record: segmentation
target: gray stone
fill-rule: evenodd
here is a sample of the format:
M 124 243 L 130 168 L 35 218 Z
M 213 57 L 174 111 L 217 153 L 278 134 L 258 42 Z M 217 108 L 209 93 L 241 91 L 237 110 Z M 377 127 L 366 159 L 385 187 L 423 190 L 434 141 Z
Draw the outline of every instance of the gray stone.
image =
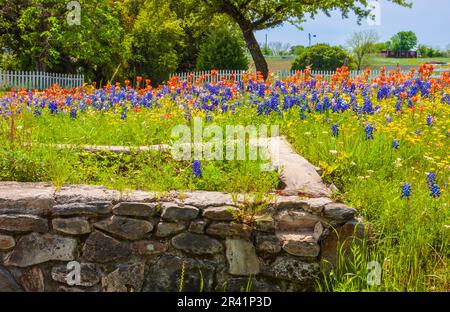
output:
M 161 242 L 153 240 L 145 240 L 147 241 L 142 241 L 134 242 L 132 246 L 133 252 L 138 255 L 143 256 L 156 256 L 164 254 L 168 249 L 168 243 L 166 242 Z
M 348 258 L 350 256 L 350 252 L 352 244 L 357 243 L 361 243 L 365 235 L 365 231 L 364 224 L 359 220 L 355 219 L 347 222 L 341 227 L 337 229 L 330 229 L 328 235 L 325 233 L 321 243 L 321 256 L 322 260 L 326 266 L 333 267 L 337 265 L 337 261 L 339 252 L 342 252 L 344 257 Z
M 320 247 L 314 237 L 314 233 L 306 233 L 302 234 L 298 233 L 278 233 L 277 235 L 280 240 L 282 244 L 282 248 L 288 253 L 295 256 L 309 258 L 314 258 L 318 256 L 320 252 Z
M 145 263 L 128 263 L 119 265 L 117 269 L 109 274 L 102 278 L 102 286 L 105 292 L 140 292 L 144 281 L 144 277 Z
M 120 201 L 126 202 L 145 203 L 151 203 L 161 201 L 165 201 L 169 199 L 165 197 L 168 195 L 164 193 L 152 192 L 143 191 L 137 190 L 139 191 L 125 191 L 120 194 Z
M 304 198 L 297 196 L 280 196 L 275 198 L 275 204 L 276 208 L 281 210 L 286 209 L 302 209 L 305 207 L 305 203 Z
M 230 206 L 223 206 L 221 207 L 211 207 L 207 208 L 203 211 L 203 215 L 205 218 L 217 221 L 231 221 L 235 220 L 237 216 L 240 211 L 238 208 Z
M 342 224 L 354 218 L 356 213 L 356 210 L 345 205 L 346 204 L 336 203 L 326 204 L 324 211 L 324 216 L 329 219 L 333 222 L 338 222 L 336 223 Z
M 87 263 L 80 263 L 80 284 L 75 286 L 87 287 L 91 287 L 99 283 L 101 278 L 101 275 L 98 270 L 95 264 Z M 74 278 L 73 274 L 74 270 L 71 266 L 68 270 L 67 265 L 60 265 L 52 268 L 51 273 L 52 279 L 60 283 L 67 284 L 74 282 Z
M 14 250 L 9 253 L 5 259 L 4 264 L 8 266 L 26 267 L 49 261 L 70 261 L 75 258 L 74 254 L 76 249 L 77 243 L 76 239 L 50 234 L 41 235 L 36 233 L 32 233 L 20 238 Z
M 26 292 L 44 292 L 45 290 L 44 276 L 42 270 L 38 267 L 32 267 L 34 268 L 30 268 L 23 271 L 20 277 L 20 282 L 22 286 Z
M 326 205 L 332 203 L 332 200 L 328 198 L 324 197 L 319 197 L 321 198 L 311 198 L 303 200 L 304 204 L 303 209 L 308 212 L 315 214 L 321 214 L 323 211 Z
M 102 287 L 101 289 L 100 285 L 95 285 L 95 286 L 87 288 L 74 287 L 66 286 L 59 286 L 57 290 L 57 292 L 70 293 L 95 293 L 102 292 Z
M 0 215 L 0 229 L 11 232 L 39 232 L 43 233 L 48 231 L 48 220 L 44 219 L 37 216 L 29 215 Z
M 195 220 L 191 222 L 189 226 L 189 232 L 195 233 L 198 234 L 203 234 L 205 233 L 205 229 L 208 224 L 209 223 L 204 220 Z
M 71 235 L 81 235 L 89 233 L 93 230 L 89 222 L 84 218 L 72 218 L 64 219 L 58 218 L 52 220 L 52 225 L 54 230 L 60 233 Z
M 271 233 L 275 232 L 276 226 L 275 222 L 272 216 L 268 215 L 262 215 L 260 216 L 256 216 L 255 219 L 256 230 L 263 232 Z
M 111 211 L 111 203 L 102 201 L 100 202 L 78 202 L 63 204 L 55 205 L 52 210 L 52 216 L 77 216 L 81 215 L 92 216 L 96 216 L 109 214 Z
M 57 204 L 81 203 L 102 202 L 118 202 L 120 198 L 120 193 L 113 190 L 109 190 L 105 188 L 100 186 L 78 185 L 65 185 L 60 190 L 55 193 L 55 196 Z
M 310 285 L 311 288 L 314 289 L 314 283 L 320 271 L 319 263 L 311 262 L 303 262 L 300 258 L 285 256 L 278 256 L 276 260 L 265 268 L 264 274 L 271 277 L 279 279 L 287 280 L 301 284 L 306 285 Z
M 278 237 L 274 235 L 264 235 L 260 234 L 256 236 L 256 249 L 261 252 L 272 254 L 280 253 L 281 249 L 281 243 Z
M 233 206 L 234 204 L 231 194 L 217 192 L 197 191 L 192 192 L 187 192 L 183 194 L 183 198 L 178 200 L 187 205 L 194 206 L 202 209 L 207 207 L 216 206 Z
M 307 229 L 313 229 L 317 223 L 320 221 L 319 217 L 309 213 L 301 211 L 283 211 L 276 217 L 277 223 L 277 229 L 281 231 L 299 231 Z
M 195 234 L 191 233 L 182 233 L 172 238 L 171 242 L 174 248 L 181 250 L 187 253 L 198 255 L 211 255 L 219 253 L 223 250 L 223 246 L 219 241 L 204 235 Z
M 157 212 L 157 203 L 150 203 L 128 202 L 123 202 L 114 206 L 112 210 L 114 214 L 123 216 L 146 217 L 150 217 L 154 216 Z
M 162 206 L 162 212 L 161 216 L 164 220 L 173 221 L 187 221 L 191 220 L 196 219 L 199 214 L 200 210 L 198 208 L 191 206 L 183 206 L 181 207 L 173 203 L 163 203 Z
M 4 235 L 0 235 L 0 251 L 8 250 L 13 248 L 15 245 L 15 241 L 13 237 L 12 236 Z
M 225 245 L 226 243 L 226 256 L 228 261 L 229 267 L 229 273 L 233 275 L 247 276 L 251 275 L 255 275 L 259 273 L 260 269 L 259 259 L 258 258 L 253 244 L 247 241 L 235 239 L 227 239 Z
M 38 183 L 28 183 L 6 182 L 0 182 L 0 214 L 27 214 L 43 216 L 47 215 L 54 203 L 54 195 L 55 189 L 50 184 Z
M 113 216 L 107 220 L 103 220 L 94 224 L 94 227 L 128 240 L 137 240 L 142 238 L 146 234 L 153 230 L 153 225 L 148 221 L 128 218 L 117 216 Z
M 332 192 L 328 189 L 315 169 L 308 161 L 296 153 L 284 138 L 280 138 L 277 143 L 279 143 L 275 149 L 269 149 L 271 154 L 271 159 L 277 159 L 278 161 L 277 165 L 283 169 L 280 179 L 286 187 L 281 192 L 282 195 L 291 196 L 295 196 L 297 195 L 309 197 L 330 197 Z
M 144 292 L 165 292 L 169 291 L 174 292 L 179 292 L 181 283 L 181 291 L 186 292 L 212 291 L 214 283 L 216 269 L 216 265 L 214 262 L 207 260 L 201 260 L 188 257 L 173 256 L 169 255 L 164 255 L 159 259 L 157 263 L 150 267 L 147 273 L 143 289 Z M 182 271 L 184 268 L 184 275 L 182 280 Z
M 19 284 L 16 281 L 10 272 L 5 268 L 0 265 L 0 292 L 22 292 L 23 290 Z
M 131 248 L 128 243 L 121 242 L 109 236 L 98 231 L 94 231 L 87 239 L 83 248 L 83 257 L 87 260 L 93 262 L 105 263 L 120 259 L 129 256 L 131 252 Z
M 215 236 L 223 238 L 236 236 L 246 238 L 250 236 L 251 232 L 250 227 L 244 224 L 236 223 L 214 223 L 207 227 L 206 232 L 209 235 Z
M 164 238 L 172 236 L 176 234 L 178 234 L 184 231 L 187 227 L 185 223 L 177 223 L 161 222 L 157 224 L 156 236 L 159 237 Z

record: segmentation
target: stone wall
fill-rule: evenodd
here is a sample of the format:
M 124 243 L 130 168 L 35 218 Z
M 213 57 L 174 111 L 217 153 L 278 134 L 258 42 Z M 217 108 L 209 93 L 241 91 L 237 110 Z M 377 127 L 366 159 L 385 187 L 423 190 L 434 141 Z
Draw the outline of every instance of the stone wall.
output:
M 315 198 L 269 195 L 255 214 L 251 198 L 215 192 L 189 192 L 151 193 L 138 191 L 126 193 L 89 186 L 65 186 L 58 190 L 47 184 L 21 183 L 0 183 L 0 291 L 80 291 L 87 292 L 110 291 L 179 291 L 181 278 L 184 291 L 239 291 L 249 287 L 253 291 L 297 291 L 314 290 L 315 279 L 319 276 L 321 260 L 335 261 L 339 232 L 341 241 L 363 227 L 355 218 L 355 210 L 324 197 Z M 78 285 L 70 285 L 74 278 L 73 260 L 80 264 L 81 278 Z

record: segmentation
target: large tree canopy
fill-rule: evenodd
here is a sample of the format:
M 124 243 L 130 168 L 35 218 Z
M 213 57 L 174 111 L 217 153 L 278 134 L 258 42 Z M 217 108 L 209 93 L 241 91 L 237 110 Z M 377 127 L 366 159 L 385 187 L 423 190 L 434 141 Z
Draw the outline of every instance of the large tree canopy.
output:
M 299 26 L 304 22 L 307 17 L 313 17 L 320 12 L 330 15 L 332 11 L 340 11 L 343 18 L 347 18 L 351 12 L 360 20 L 371 15 L 371 10 L 367 0 L 267 0 L 263 1 L 259 0 L 200 0 L 204 5 L 214 13 L 220 13 L 229 15 L 240 27 L 248 48 L 251 53 L 257 69 L 267 78 L 268 72 L 268 67 L 259 45 L 254 35 L 254 31 L 261 30 L 278 26 L 285 22 L 290 22 Z M 392 2 L 404 6 L 411 6 L 406 0 L 389 0 Z
M 398 33 L 392 37 L 390 41 L 388 43 L 388 48 L 392 51 L 396 52 L 400 52 L 409 51 L 413 49 L 417 46 L 417 37 L 415 33 L 411 31 L 404 31 Z

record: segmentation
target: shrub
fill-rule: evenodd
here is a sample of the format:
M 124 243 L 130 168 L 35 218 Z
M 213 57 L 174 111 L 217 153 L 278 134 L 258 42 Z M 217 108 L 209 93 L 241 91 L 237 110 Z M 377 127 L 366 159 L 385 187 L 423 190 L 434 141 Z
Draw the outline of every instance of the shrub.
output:
M 351 56 L 342 48 L 335 46 L 331 46 L 327 44 L 318 44 L 305 50 L 294 62 L 292 66 L 292 70 L 298 70 L 303 69 L 309 66 L 314 70 L 334 70 L 345 65 L 351 69 L 355 69 L 355 62 Z
M 248 59 L 245 53 L 245 44 L 242 38 L 236 33 L 225 27 L 220 27 L 212 29 L 205 42 L 201 45 L 199 55 L 197 59 L 197 69 L 200 70 L 222 69 L 237 70 L 246 70 L 248 67 Z

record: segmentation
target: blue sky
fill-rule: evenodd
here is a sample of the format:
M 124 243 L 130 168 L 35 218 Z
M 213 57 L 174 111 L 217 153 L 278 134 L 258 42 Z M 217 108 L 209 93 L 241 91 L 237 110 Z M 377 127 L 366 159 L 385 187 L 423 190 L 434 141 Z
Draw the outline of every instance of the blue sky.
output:
M 324 14 L 320 14 L 313 20 L 309 20 L 302 25 L 303 30 L 300 30 L 294 26 L 288 23 L 276 28 L 257 32 L 256 35 L 259 42 L 264 42 L 267 33 L 269 42 L 278 41 L 286 43 L 295 44 L 308 45 L 308 33 L 316 34 L 318 37 L 313 39 L 313 43 L 324 42 L 334 45 L 345 45 L 347 40 L 353 32 L 365 29 L 373 29 L 377 31 L 382 41 L 387 41 L 396 33 L 400 31 L 407 31 L 412 30 L 417 34 L 419 43 L 423 43 L 435 47 L 445 48 L 450 42 L 450 0 L 410 0 L 413 4 L 413 8 L 407 8 L 395 5 L 385 0 L 379 0 L 381 11 L 381 18 L 379 26 L 369 26 L 366 20 L 362 21 L 361 25 L 357 24 L 356 17 L 350 15 L 348 19 L 342 19 L 338 12 L 333 12 L 332 16 L 328 17 Z

